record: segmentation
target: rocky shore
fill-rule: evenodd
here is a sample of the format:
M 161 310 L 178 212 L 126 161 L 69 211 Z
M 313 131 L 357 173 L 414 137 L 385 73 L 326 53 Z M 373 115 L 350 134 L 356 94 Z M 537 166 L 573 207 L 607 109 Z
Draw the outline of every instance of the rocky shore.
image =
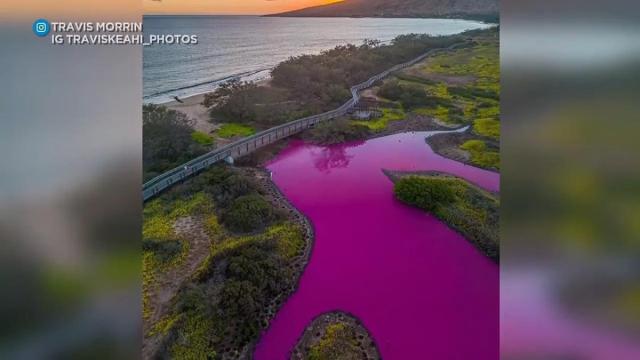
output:
M 306 329 L 299 340 L 291 355 L 291 360 L 301 360 L 313 358 L 326 359 L 330 357 L 333 359 L 349 359 L 376 360 L 381 358 L 375 342 L 365 327 L 355 316 L 339 311 L 335 311 L 318 316 Z

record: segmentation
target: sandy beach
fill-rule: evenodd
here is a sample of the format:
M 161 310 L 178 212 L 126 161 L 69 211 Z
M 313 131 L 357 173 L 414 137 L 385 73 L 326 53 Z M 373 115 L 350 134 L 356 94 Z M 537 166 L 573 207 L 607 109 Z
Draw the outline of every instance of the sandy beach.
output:
M 202 105 L 205 95 L 205 93 L 182 98 L 179 99 L 183 102 L 181 103 L 175 100 L 164 104 L 167 108 L 181 112 L 188 116 L 189 118 L 194 120 L 194 128 L 199 131 L 209 134 L 218 129 L 221 125 L 210 122 L 210 117 L 207 109 Z M 269 86 L 270 82 L 269 78 L 254 82 L 259 86 Z
M 199 94 L 181 99 L 182 103 L 175 100 L 164 104 L 167 108 L 181 112 L 188 116 L 189 118 L 194 120 L 194 128 L 199 131 L 209 134 L 217 129 L 219 126 L 212 124 L 209 120 L 208 110 L 201 104 L 204 98 L 205 94 Z

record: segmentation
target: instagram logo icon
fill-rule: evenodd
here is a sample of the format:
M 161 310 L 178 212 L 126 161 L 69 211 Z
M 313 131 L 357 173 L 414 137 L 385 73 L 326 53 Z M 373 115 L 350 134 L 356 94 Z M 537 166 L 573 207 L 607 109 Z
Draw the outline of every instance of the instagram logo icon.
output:
M 32 29 L 36 36 L 43 37 L 47 35 L 49 33 L 50 29 L 50 25 L 48 21 L 44 19 L 37 19 L 33 24 Z

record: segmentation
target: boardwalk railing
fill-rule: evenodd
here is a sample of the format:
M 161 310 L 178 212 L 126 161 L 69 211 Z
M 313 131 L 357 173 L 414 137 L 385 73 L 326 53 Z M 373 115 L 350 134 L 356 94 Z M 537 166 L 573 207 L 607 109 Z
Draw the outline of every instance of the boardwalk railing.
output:
M 142 196 L 144 201 L 149 199 L 175 184 L 203 170 L 220 161 L 230 158 L 236 158 L 254 151 L 257 149 L 304 130 L 313 127 L 320 122 L 340 117 L 346 115 L 351 108 L 358 103 L 360 97 L 359 92 L 370 87 L 375 83 L 393 73 L 413 65 L 438 52 L 452 49 L 461 45 L 463 43 L 458 43 L 445 48 L 433 49 L 418 57 L 407 62 L 396 65 L 377 75 L 373 76 L 364 82 L 351 87 L 352 98 L 338 108 L 327 112 L 299 119 L 268 129 L 213 150 L 160 175 L 143 184 Z

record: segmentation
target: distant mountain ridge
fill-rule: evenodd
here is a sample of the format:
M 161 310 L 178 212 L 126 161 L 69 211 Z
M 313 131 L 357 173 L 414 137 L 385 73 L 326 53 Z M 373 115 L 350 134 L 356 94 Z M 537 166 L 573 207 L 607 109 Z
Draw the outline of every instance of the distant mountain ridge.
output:
M 340 2 L 281 13 L 268 15 L 269 16 L 298 17 L 424 17 L 476 19 L 490 21 L 497 21 L 499 10 L 498 0 L 346 0 Z

